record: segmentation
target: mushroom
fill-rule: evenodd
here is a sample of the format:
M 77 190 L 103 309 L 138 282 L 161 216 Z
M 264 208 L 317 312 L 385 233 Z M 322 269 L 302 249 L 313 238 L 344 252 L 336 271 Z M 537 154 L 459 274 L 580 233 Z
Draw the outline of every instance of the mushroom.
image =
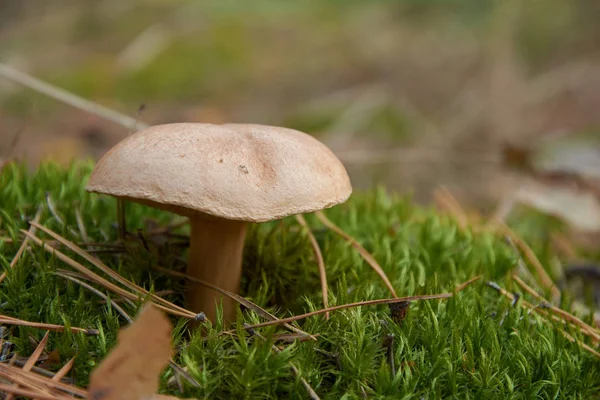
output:
M 254 124 L 237 124 L 174 123 L 153 126 L 131 135 L 116 145 L 99 160 L 89 179 L 87 190 L 147 205 L 188 217 L 191 224 L 191 231 L 187 274 L 238 294 L 242 270 L 242 256 L 248 223 L 257 223 L 279 219 L 292 215 L 314 212 L 345 202 L 352 193 L 350 180 L 343 165 L 330 149 L 310 135 L 292 129 Z M 186 295 L 186 304 L 193 312 L 204 312 L 209 319 L 216 315 L 216 303 L 222 301 L 225 321 L 235 320 L 235 303 L 212 290 L 190 283 Z

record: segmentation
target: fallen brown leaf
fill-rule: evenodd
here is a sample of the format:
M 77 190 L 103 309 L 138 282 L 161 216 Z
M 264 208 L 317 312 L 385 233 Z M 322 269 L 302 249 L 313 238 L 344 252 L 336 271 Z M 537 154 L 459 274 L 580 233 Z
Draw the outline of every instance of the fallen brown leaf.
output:
M 90 377 L 89 397 L 96 400 L 131 400 L 157 398 L 163 398 L 155 394 L 158 388 L 159 375 L 168 364 L 173 352 L 171 342 L 171 335 L 172 325 L 165 315 L 151 304 L 147 304 L 134 322 L 119 333 L 117 344 Z

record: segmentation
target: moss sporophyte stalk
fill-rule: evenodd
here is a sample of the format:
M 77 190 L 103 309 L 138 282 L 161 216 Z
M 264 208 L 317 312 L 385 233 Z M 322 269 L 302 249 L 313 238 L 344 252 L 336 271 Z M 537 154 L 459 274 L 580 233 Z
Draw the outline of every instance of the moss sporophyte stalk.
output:
M 552 318 L 552 309 L 543 309 L 549 315 L 529 310 L 523 301 L 536 306 L 541 302 L 512 279 L 520 255 L 499 234 L 460 228 L 453 218 L 381 189 L 355 192 L 347 202 L 324 211 L 325 216 L 369 252 L 387 276 L 398 297 L 451 293 L 447 298 L 414 301 L 393 315 L 404 317 L 396 324 L 387 304 L 353 307 L 311 316 L 288 323 L 317 340 L 289 331 L 281 324 L 245 329 L 268 321 L 250 308 L 241 306 L 231 327 L 224 325 L 221 308 L 198 329 L 188 329 L 191 316 L 170 314 L 175 366 L 163 370 L 159 390 L 184 398 L 308 398 L 307 384 L 320 399 L 363 398 L 594 398 L 600 395 L 600 359 L 584 346 L 596 351 L 595 339 L 579 328 Z M 65 169 L 48 162 L 31 171 L 18 162 L 5 165 L 0 176 L 0 262 L 7 277 L 0 284 L 1 324 L 15 354 L 30 355 L 47 330 L 36 326 L 10 324 L 10 318 L 68 328 L 49 332 L 46 348 L 57 353 L 61 362 L 48 368 L 55 371 L 73 357 L 72 380 L 86 388 L 91 371 L 115 345 L 118 330 L 130 322 L 113 306 L 133 317 L 145 302 L 158 300 L 113 278 L 83 256 L 88 254 L 122 278 L 151 293 L 160 293 L 168 310 L 184 306 L 184 279 L 153 267 L 181 273 L 185 271 L 191 226 L 170 212 L 128 201 L 124 212 L 128 231 L 124 241 L 119 241 L 116 198 L 87 192 L 85 188 L 95 164 L 80 161 Z M 244 246 L 239 294 L 280 320 L 318 310 L 323 306 L 321 279 L 310 239 L 293 216 L 277 221 L 249 225 Z M 388 287 L 352 245 L 323 224 L 315 215 L 305 214 L 305 220 L 321 250 L 327 274 L 329 307 L 391 297 Z M 552 252 L 533 235 L 526 237 L 544 267 L 552 259 Z M 41 210 L 37 225 L 48 230 L 36 229 L 27 247 L 10 268 L 37 212 Z M 539 219 L 520 219 L 515 226 L 531 234 L 547 228 Z M 127 299 L 83 273 L 88 270 L 134 296 Z M 521 297 L 516 304 L 488 286 L 487 281 Z M 481 279 L 455 294 L 457 285 L 480 275 Z M 589 316 L 578 315 L 583 324 L 593 325 Z M 81 264 L 86 270 L 76 271 L 73 262 Z M 76 282 L 95 288 L 103 297 Z M 62 260 L 53 249 L 65 254 Z

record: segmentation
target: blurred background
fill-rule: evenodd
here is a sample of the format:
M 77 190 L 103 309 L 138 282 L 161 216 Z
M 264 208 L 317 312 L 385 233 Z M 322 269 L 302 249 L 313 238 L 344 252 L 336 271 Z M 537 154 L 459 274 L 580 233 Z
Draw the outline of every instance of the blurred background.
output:
M 308 132 L 327 144 L 345 164 L 357 189 L 383 184 L 395 191 L 412 192 L 418 200 L 428 200 L 437 186 L 446 185 L 463 204 L 486 210 L 519 186 L 523 176 L 542 170 L 574 171 L 594 179 L 600 176 L 600 2 L 588 0 L 506 0 L 288 1 L 266 0 L 243 1 L 117 0 L 1 0 L 0 5 L 0 62 L 92 101 L 151 124 L 181 121 L 212 122 L 243 122 L 280 125 Z M 82 111 L 27 88 L 0 74 L 0 157 L 25 159 L 33 166 L 46 157 L 65 164 L 75 157 L 98 157 L 133 130 Z

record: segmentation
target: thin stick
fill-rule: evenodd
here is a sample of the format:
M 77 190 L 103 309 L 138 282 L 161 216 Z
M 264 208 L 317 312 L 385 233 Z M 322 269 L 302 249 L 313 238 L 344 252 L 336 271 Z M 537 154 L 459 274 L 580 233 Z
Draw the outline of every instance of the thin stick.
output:
M 17 388 L 17 387 L 5 384 L 0 384 L 0 392 L 10 393 L 27 398 L 36 398 L 40 400 L 57 400 L 57 397 L 36 392 L 24 389 Z
M 319 211 L 315 213 L 315 214 L 320 221 L 326 226 L 351 244 L 360 254 L 380 277 L 394 297 L 398 297 L 389 279 L 381 267 L 370 253 L 352 237 L 328 219 L 323 212 Z
M 552 315 L 536 306 L 534 306 L 526 301 L 519 301 L 521 307 L 527 308 L 537 313 L 555 320 L 564 324 L 567 324 L 567 321 L 561 319 L 554 315 Z M 578 344 L 586 350 L 591 353 L 600 358 L 600 353 L 599 353 L 584 343 L 576 339 L 572 336 L 566 332 L 561 329 L 557 330 L 566 337 L 570 341 Z M 513 294 L 500 287 L 500 286 L 493 282 L 488 282 L 487 285 L 497 291 L 502 295 L 512 301 L 514 301 L 515 297 Z M 549 323 L 547 319 L 542 318 L 542 321 Z M 585 330 L 581 332 L 586 333 Z
M 575 316 L 559 308 L 552 305 L 532 288 L 530 287 L 516 275 L 513 275 L 513 279 L 526 291 L 530 294 L 535 297 L 539 300 L 547 303 L 550 310 L 572 324 L 577 326 L 587 333 L 596 342 L 600 342 L 600 336 L 595 329 L 591 326 L 587 324 Z
M 297 222 L 300 224 L 308 236 L 316 258 L 319 271 L 321 284 L 323 303 L 324 308 L 329 307 L 328 298 L 328 288 L 325 265 L 321 250 L 317 241 L 315 237 L 309 227 L 304 217 L 299 213 L 296 217 Z M 325 314 L 325 318 L 329 319 L 330 316 L 328 312 Z
M 41 323 L 26 321 L 7 316 L 0 315 L 0 324 L 12 325 L 19 326 L 23 326 L 42 329 L 61 332 L 65 331 L 67 328 L 65 326 L 52 324 Z M 69 330 L 74 333 L 84 333 L 87 335 L 96 335 L 99 333 L 94 329 L 87 329 L 75 327 L 72 327 L 67 329 Z
M 102 298 L 107 302 L 110 302 L 111 304 L 130 324 L 133 323 L 133 319 L 120 307 L 111 299 L 107 296 L 101 292 L 97 290 L 91 286 L 73 277 L 64 274 L 58 273 L 58 275 L 77 283 L 91 291 Z M 180 367 L 171 359 L 170 361 L 170 365 L 175 371 L 184 375 L 184 378 L 197 387 L 200 385 L 188 375 L 182 373 L 182 368 Z M 71 359 L 71 366 L 75 359 Z M 62 371 L 62 367 L 61 369 L 57 374 L 58 375 Z M 68 372 L 68 368 L 64 373 Z M 65 365 L 63 368 L 67 367 Z
M 257 305 L 242 297 L 234 293 L 227 291 L 200 279 L 175 271 L 170 270 L 159 266 L 154 265 L 152 268 L 167 274 L 185 279 L 214 290 L 230 298 L 244 306 L 251 309 L 264 318 L 271 321 L 280 321 L 277 317 Z M 315 341 L 318 340 L 312 334 L 307 333 L 292 325 L 285 323 L 284 326 L 290 330 L 297 333 L 308 337 Z
M 45 82 L 15 69 L 5 64 L 0 63 L 0 75 L 15 82 L 79 109 L 98 116 L 130 129 L 134 125 L 140 129 L 144 129 L 150 126 L 146 124 L 123 114 L 80 97 L 58 87 Z
M 500 220 L 495 220 L 496 224 L 503 233 L 512 239 L 512 240 L 524 255 L 537 272 L 541 285 L 545 288 L 550 290 L 554 298 L 560 298 L 560 291 L 556 286 L 533 251 L 510 227 Z
M 55 374 L 47 370 L 35 366 L 31 368 L 33 372 L 49 377 L 50 378 L 51 378 L 55 376 Z M 15 359 L 14 361 L 14 365 L 18 366 L 23 367 L 26 361 Z
M 83 241 L 86 245 L 88 245 L 90 241 L 87 232 L 79 207 L 75 208 L 75 214 L 76 220 L 80 234 L 81 237 Z
M 91 271 L 86 268 L 81 264 L 73 260 L 41 240 L 35 236 L 31 235 L 27 232 L 22 230 L 22 232 L 29 236 L 32 241 L 43 248 L 46 251 L 55 256 L 60 260 L 66 263 L 89 278 L 97 283 L 127 299 L 135 301 L 140 299 L 139 295 L 135 295 L 117 286 Z M 184 312 L 176 310 L 171 307 L 167 307 L 160 304 L 154 303 L 156 307 L 168 313 L 179 316 L 185 317 L 191 319 L 195 318 L 196 314 L 186 310 Z M 160 298 L 155 296 L 151 298 Z
M 27 360 L 25 364 L 23 365 L 22 370 L 28 372 L 30 372 L 35 365 L 42 353 L 44 351 L 48 341 L 50 331 L 47 331 L 43 338 L 38 344 L 36 348 L 32 354 Z M 6 397 L 6 400 L 12 400 L 13 395 L 9 393 Z
M 291 322 L 307 318 L 316 315 L 322 314 L 329 311 L 335 311 L 343 309 L 365 306 L 384 304 L 391 304 L 421 300 L 428 300 L 449 298 L 460 291 L 464 290 L 467 286 L 476 281 L 480 277 L 475 277 L 457 286 L 453 293 L 446 293 L 430 295 L 420 295 L 397 298 L 371 300 L 335 306 L 299 315 L 268 322 L 261 323 L 253 325 L 248 325 L 246 329 L 253 329 L 261 327 Z
M 13 269 L 16 265 L 27 247 L 29 241 L 29 237 L 25 237 L 22 243 L 13 259 L 10 264 L 10 268 Z M 39 207 L 34 217 L 33 222 L 38 223 L 41 217 L 43 209 Z M 29 231 L 32 235 L 36 233 L 37 228 L 30 224 Z M 4 281 L 7 276 L 7 272 L 3 272 L 0 276 L 0 283 Z
M 514 252 L 518 255 L 517 266 L 518 273 L 522 274 L 523 276 L 528 278 L 532 282 L 537 282 L 537 279 L 532 272 L 528 267 L 519 249 L 515 244 L 513 240 L 508 236 L 504 235 L 505 240 L 507 241 L 512 248 Z
M 158 303 L 177 311 L 185 316 L 187 314 L 191 318 L 195 318 L 196 314 L 182 307 L 175 305 L 167 300 L 153 294 L 121 276 L 103 263 L 98 259 L 94 257 L 73 243 L 49 229 L 37 223 L 34 225 L 79 255 L 115 280 L 133 291 L 149 296 Z
M 478 275 L 459 285 L 455 288 L 454 292 L 457 293 L 462 291 L 468 286 L 475 282 L 481 278 L 482 278 L 482 275 Z
M 62 380 L 68 373 L 72 368 L 74 364 L 75 360 L 75 357 L 73 357 L 62 367 L 56 373 L 51 379 L 53 381 L 58 382 Z
M 43 338 L 38 344 L 32 355 L 30 356 L 25 364 L 22 368 L 25 371 L 30 372 L 32 368 L 38 360 L 42 353 L 45 349 L 48 341 L 50 331 L 47 331 Z
M 443 293 L 441 294 L 433 295 L 411 296 L 400 298 L 381 299 L 345 304 L 315 311 L 290 317 L 248 326 L 248 328 L 256 328 L 287 323 L 300 320 L 317 315 L 323 314 L 327 312 L 336 311 L 344 309 L 363 306 L 367 306 L 383 304 L 393 304 L 406 301 L 424 300 L 449 298 L 453 296 L 453 293 Z
M 43 394 L 48 395 L 52 395 L 55 399 L 66 400 L 72 400 L 72 397 L 67 396 L 63 393 L 50 389 L 43 384 L 33 379 L 27 379 L 31 376 L 23 376 L 15 374 L 14 371 L 6 370 L 0 370 L 0 376 L 13 383 L 15 387 L 19 388 L 20 387 L 31 390 L 36 390 Z M 8 400 L 13 398 L 13 394 L 9 393 L 6 398 Z
M 450 192 L 447 188 L 442 186 L 442 187 L 436 190 L 434 196 L 439 206 L 440 206 L 450 212 L 462 230 L 466 230 L 468 223 L 468 218 L 464 210 L 459 203 Z
M 52 379 L 35 374 L 30 372 L 26 372 L 16 367 L 4 364 L 0 364 L 0 370 L 5 372 L 12 373 L 16 376 L 27 378 L 31 381 L 44 384 L 51 388 L 60 390 L 64 392 L 72 394 L 77 396 L 86 397 L 87 391 L 83 389 L 57 381 L 53 381 Z
M 46 193 L 46 202 L 49 210 L 51 214 L 61 226 L 65 226 L 65 223 L 61 216 L 58 213 L 55 207 L 51 197 L 49 193 Z
M 117 304 L 110 298 L 103 293 L 93 287 L 92 286 L 73 277 L 59 273 L 57 275 L 69 280 L 70 280 L 91 291 L 95 294 L 104 299 L 106 302 L 110 302 L 111 306 L 125 319 L 130 323 L 132 323 L 133 319 Z

